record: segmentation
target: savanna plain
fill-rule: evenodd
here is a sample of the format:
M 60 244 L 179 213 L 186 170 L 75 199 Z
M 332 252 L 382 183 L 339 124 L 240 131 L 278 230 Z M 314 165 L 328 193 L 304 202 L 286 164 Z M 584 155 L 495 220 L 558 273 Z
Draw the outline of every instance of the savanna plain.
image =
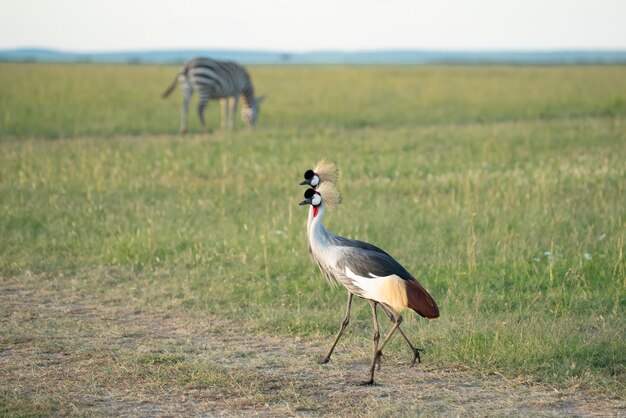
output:
M 249 67 L 257 93 L 266 95 L 257 129 L 219 130 L 219 104 L 211 101 L 207 118 L 214 132 L 201 135 L 195 111 L 190 112 L 190 135 L 179 135 L 180 89 L 166 101 L 159 97 L 175 76 L 176 66 L 0 63 L 0 306 L 0 416 L 98 415 L 379 416 L 454 415 L 626 415 L 626 66 L 509 67 L 265 67 Z M 398 337 L 385 350 L 376 386 L 362 387 L 371 357 L 372 316 L 367 302 L 354 300 L 352 320 L 329 365 L 320 365 L 345 313 L 346 290 L 330 288 L 308 256 L 305 234 L 307 209 L 299 206 L 302 174 L 324 155 L 338 164 L 343 204 L 324 218 L 329 231 L 374 243 L 393 255 L 427 288 L 440 305 L 441 317 L 429 322 L 408 311 L 401 328 L 424 350 L 421 363 L 410 367 L 411 353 Z

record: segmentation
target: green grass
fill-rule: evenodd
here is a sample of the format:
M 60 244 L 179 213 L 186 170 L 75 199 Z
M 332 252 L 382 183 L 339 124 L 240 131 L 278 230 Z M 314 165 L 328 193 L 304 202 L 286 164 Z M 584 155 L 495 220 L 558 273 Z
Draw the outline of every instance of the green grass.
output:
M 332 232 L 375 243 L 394 255 L 432 292 L 443 314 L 439 320 L 425 321 L 408 314 L 403 328 L 427 350 L 425 361 L 443 366 L 461 364 L 482 372 L 496 372 L 564 385 L 597 386 L 624 395 L 626 380 L 626 271 L 624 255 L 626 228 L 626 67 L 421 67 L 417 68 L 261 67 L 250 69 L 258 91 L 269 95 L 257 130 L 178 137 L 179 96 L 163 101 L 159 96 L 174 76 L 174 67 L 2 64 L 0 70 L 0 169 L 0 276 L 11 277 L 30 271 L 65 277 L 67 287 L 105 299 L 152 309 L 209 312 L 240 321 L 250 332 L 334 336 L 343 312 L 346 291 L 329 288 L 307 255 L 304 233 L 306 210 L 297 206 L 304 188 L 297 186 L 303 171 L 324 155 L 339 164 L 344 204 L 324 221 Z M 367 304 L 358 302 L 348 338 L 368 339 L 372 331 Z M 179 358 L 156 355 L 137 358 L 139 364 L 177 366 Z M 218 126 L 218 105 L 212 102 L 209 118 L 212 127 Z M 197 118 L 191 113 L 191 130 L 198 130 Z M 405 350 L 397 340 L 391 350 Z
M 626 113 L 626 80 L 624 67 L 590 67 L 256 67 L 251 70 L 257 94 L 267 94 L 268 101 L 262 112 L 261 125 L 264 129 L 312 129 L 317 131 L 324 128 L 351 129 L 370 127 L 393 128 L 441 124 L 458 124 L 537 120 L 571 117 L 603 116 L 618 117 Z M 105 65 L 1 64 L 0 79 L 5 83 L 0 96 L 0 123 L 2 136 L 51 138 L 85 136 L 101 136 L 176 133 L 179 127 L 180 89 L 165 101 L 159 97 L 175 77 L 177 67 Z M 219 103 L 210 103 L 208 113 L 209 126 L 219 127 Z M 200 129 L 192 106 L 190 129 Z

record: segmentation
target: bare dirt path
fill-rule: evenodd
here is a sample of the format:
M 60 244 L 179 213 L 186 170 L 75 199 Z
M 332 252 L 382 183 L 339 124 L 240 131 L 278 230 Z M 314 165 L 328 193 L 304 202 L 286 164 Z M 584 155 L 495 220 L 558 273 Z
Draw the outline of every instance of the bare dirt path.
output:
M 192 316 L 182 313 L 156 314 L 130 310 L 118 303 L 102 303 L 56 289 L 0 278 L 0 413 L 157 416 L 290 416 L 298 415 L 375 416 L 457 415 L 626 416 L 626 404 L 605 394 L 576 389 L 559 391 L 544 385 L 530 384 L 496 375 L 483 376 L 463 370 L 433 368 L 427 361 L 413 367 L 407 367 L 408 358 L 385 357 L 376 387 L 362 387 L 355 384 L 366 377 L 369 353 L 339 348 L 329 365 L 317 364 L 332 337 L 323 340 L 252 334 L 221 318 Z

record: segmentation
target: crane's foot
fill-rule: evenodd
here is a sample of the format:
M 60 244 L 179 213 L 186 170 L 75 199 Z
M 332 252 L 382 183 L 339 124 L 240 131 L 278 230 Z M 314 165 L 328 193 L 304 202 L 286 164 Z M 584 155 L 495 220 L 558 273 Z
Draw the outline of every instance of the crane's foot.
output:
M 330 357 L 327 357 L 325 358 L 320 361 L 318 361 L 318 364 L 325 364 L 329 363 L 330 359 Z
M 415 348 L 413 351 L 413 357 L 411 363 L 411 365 L 414 365 L 417 360 L 418 363 L 422 363 L 421 362 L 420 352 L 424 352 L 424 350 L 419 348 Z
M 373 379 L 369 379 L 371 380 L 365 381 L 358 383 L 358 386 L 375 386 L 377 385 Z

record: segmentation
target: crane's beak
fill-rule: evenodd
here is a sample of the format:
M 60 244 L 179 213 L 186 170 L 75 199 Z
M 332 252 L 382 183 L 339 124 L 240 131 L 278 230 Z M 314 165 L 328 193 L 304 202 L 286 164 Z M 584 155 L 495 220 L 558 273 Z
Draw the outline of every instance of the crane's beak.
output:
M 311 183 L 311 179 L 307 179 L 303 180 L 303 181 L 298 184 L 300 185 L 310 185 Z
M 299 203 L 300 206 L 305 205 L 311 205 L 312 203 L 312 196 L 311 198 L 307 198 Z

